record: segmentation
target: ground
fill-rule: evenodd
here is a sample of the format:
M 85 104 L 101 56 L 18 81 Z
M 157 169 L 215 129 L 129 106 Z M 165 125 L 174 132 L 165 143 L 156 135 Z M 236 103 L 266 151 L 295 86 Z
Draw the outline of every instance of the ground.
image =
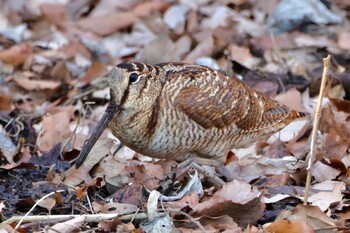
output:
M 103 232 L 267 232 L 350 232 L 350 171 L 350 31 L 349 27 L 350 3 L 345 0 L 310 0 L 304 1 L 282 0 L 257 1 L 251 0 L 216 1 L 202 0 L 157 1 L 65 0 L 1 1 L 0 14 L 0 228 L 9 233 L 16 229 L 21 232 L 45 230 L 52 232 L 92 231 Z M 138 61 L 152 64 L 173 61 L 202 64 L 217 69 L 242 80 L 254 89 L 267 95 L 296 110 L 307 113 L 306 117 L 297 120 L 275 135 L 243 148 L 234 148 L 225 166 L 204 168 L 226 182 L 222 187 L 194 169 L 174 180 L 174 162 L 153 159 L 134 152 L 119 143 L 107 128 L 97 142 L 86 162 L 78 169 L 74 167 L 74 162 L 105 109 L 109 100 L 109 90 L 106 76 L 108 68 L 125 61 Z M 317 131 L 316 151 L 311 170 L 311 188 L 304 206 L 306 178 L 309 161 L 310 141 L 324 66 L 323 60 L 329 53 L 331 57 Z

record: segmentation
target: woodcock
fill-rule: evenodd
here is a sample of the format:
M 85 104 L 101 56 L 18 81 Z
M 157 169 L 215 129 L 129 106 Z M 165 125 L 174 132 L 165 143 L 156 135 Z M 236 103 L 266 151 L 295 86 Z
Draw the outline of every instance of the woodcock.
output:
M 84 146 L 75 166 L 81 166 L 96 141 L 108 125 L 114 135 L 124 144 L 139 153 L 156 158 L 181 161 L 194 154 L 197 158 L 211 161 L 224 162 L 228 153 L 232 148 L 244 146 L 274 133 L 283 128 L 295 119 L 303 116 L 306 114 L 295 111 L 268 97 L 255 91 L 236 78 L 228 76 L 221 72 L 205 66 L 177 63 L 165 63 L 154 65 L 136 63 L 123 63 L 118 65 L 109 72 L 110 102 L 105 112 L 88 141 Z

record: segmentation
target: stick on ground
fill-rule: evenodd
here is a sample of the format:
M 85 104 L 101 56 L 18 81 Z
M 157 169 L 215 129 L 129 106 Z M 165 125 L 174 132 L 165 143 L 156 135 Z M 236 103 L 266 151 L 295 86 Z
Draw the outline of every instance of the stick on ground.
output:
M 307 171 L 307 176 L 304 194 L 304 200 L 303 205 L 307 205 L 310 187 L 311 185 L 311 181 L 312 161 L 313 163 L 315 157 L 316 151 L 317 134 L 319 126 L 319 122 L 321 114 L 321 109 L 324 92 L 327 78 L 327 74 L 329 69 L 329 65 L 331 57 L 329 54 L 326 58 L 323 58 L 323 68 L 322 79 L 319 93 L 317 105 L 315 113 L 314 118 L 312 133 L 310 147 L 310 154 L 308 162 Z

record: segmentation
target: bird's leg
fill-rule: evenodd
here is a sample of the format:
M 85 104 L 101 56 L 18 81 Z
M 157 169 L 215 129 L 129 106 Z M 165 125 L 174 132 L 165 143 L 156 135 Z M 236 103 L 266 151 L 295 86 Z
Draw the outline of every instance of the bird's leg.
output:
M 211 173 L 202 166 L 198 164 L 195 162 L 194 162 L 191 164 L 193 168 L 197 170 L 210 180 L 215 183 L 221 186 L 222 187 L 225 183 L 224 181 L 214 174 Z
M 224 181 L 214 174 L 211 173 L 202 166 L 197 163 L 197 156 L 191 156 L 179 164 L 178 165 L 175 170 L 176 178 L 180 177 L 181 176 L 187 172 L 188 170 L 192 168 L 195 169 L 201 173 L 210 180 L 215 183 L 221 186 L 222 186 L 226 183 Z

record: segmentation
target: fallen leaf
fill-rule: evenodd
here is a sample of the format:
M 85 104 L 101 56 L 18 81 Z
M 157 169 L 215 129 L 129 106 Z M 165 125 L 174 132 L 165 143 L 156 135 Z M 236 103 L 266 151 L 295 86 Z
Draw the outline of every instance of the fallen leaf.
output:
M 178 4 L 170 7 L 167 10 L 164 14 L 163 19 L 164 17 L 164 21 L 170 29 L 174 30 L 177 34 L 180 34 L 184 33 L 186 20 L 186 15 L 190 9 L 189 8 L 189 7 L 185 5 Z
M 306 206 L 299 204 L 299 205 L 294 208 L 294 209 L 286 211 L 281 211 L 277 218 L 276 219 L 277 221 L 281 220 L 286 219 L 290 221 L 295 221 L 300 220 L 305 222 L 315 230 L 334 229 L 335 225 L 334 221 L 321 210 L 316 206 L 312 206 L 308 205 Z
M 61 82 L 49 80 L 38 80 L 30 79 L 31 74 L 29 73 L 26 74 L 15 74 L 12 79 L 17 85 L 28 91 L 39 90 L 47 89 L 52 90 L 53 90 L 59 87 Z
M 349 42 L 350 38 L 350 31 L 341 31 L 338 35 L 338 45 L 341 49 L 350 50 L 350 46 L 348 42 Z
M 117 13 L 116 13 L 104 16 L 84 18 L 78 21 L 78 26 L 85 30 L 92 32 L 101 36 L 104 36 L 109 35 L 119 30 L 127 27 L 131 25 L 137 20 L 137 16 L 129 12 L 119 12 Z
M 56 202 L 55 198 L 52 198 L 48 197 L 48 198 L 43 199 L 45 200 L 40 201 L 38 205 L 42 207 L 47 209 L 49 212 L 55 207 L 56 203 Z
M 340 173 L 341 172 L 325 164 L 320 161 L 317 161 L 317 162 L 313 164 L 312 174 L 317 182 L 323 182 L 328 180 L 332 180 L 336 178 Z
M 69 138 L 71 134 L 70 129 L 69 131 L 70 115 L 63 111 L 55 114 L 48 114 L 43 117 L 41 133 L 40 131 L 37 144 L 40 150 L 46 152 L 51 150 L 56 144 L 65 142 L 65 140 Z M 70 106 L 65 108 L 68 109 L 66 110 L 71 109 L 71 106 Z
M 80 216 L 64 222 L 58 223 L 52 226 L 48 230 L 49 233 L 64 232 L 72 232 L 80 227 L 81 227 L 84 222 L 85 218 L 84 216 Z
M 282 233 L 286 232 L 291 233 L 301 233 L 299 232 L 308 233 L 313 233 L 315 232 L 312 227 L 309 226 L 305 221 L 301 220 L 292 221 L 286 220 L 278 220 L 280 221 L 276 221 L 269 225 L 266 229 L 267 232 L 276 233 Z
M 342 199 L 343 197 L 342 190 L 345 190 L 345 184 L 341 182 L 334 182 L 333 185 L 332 189 L 319 192 L 310 196 L 309 196 L 308 200 L 312 205 L 317 206 L 323 211 L 326 211 L 332 204 L 339 203 Z M 318 183 L 312 187 L 312 188 L 316 189 L 321 187 Z M 329 180 L 325 182 L 329 183 Z
M 0 212 L 1 214 L 2 210 L 6 208 L 5 203 L 4 205 L 4 201 L 3 201 L 1 202 L 0 203 Z
M 230 8 L 226 6 L 222 5 L 217 5 L 219 6 L 209 9 L 206 13 L 210 16 L 207 18 L 203 19 L 201 27 L 205 29 L 209 28 L 213 30 L 219 27 L 228 27 L 230 19 L 232 20 L 234 16 L 236 16 L 235 12 Z
M 2 132 L 0 130 L 0 157 L 1 165 L 0 167 L 8 163 L 11 165 L 15 164 L 14 163 L 13 158 L 17 152 L 17 149 L 15 145 L 13 145 L 12 141 Z M 1 158 L 3 155 L 4 157 L 5 158 Z
M 341 217 L 343 219 L 349 220 L 350 218 L 350 206 L 346 207 L 339 212 L 335 214 Z
M 0 60 L 6 63 L 11 64 L 16 66 L 24 63 L 32 53 L 33 51 L 32 44 L 28 42 L 27 43 L 23 43 L 15 45 L 8 49 L 1 51 L 0 52 Z
M 214 48 L 214 43 L 213 38 L 212 36 L 208 36 L 207 38 L 200 43 L 185 57 L 184 61 L 190 63 L 192 63 L 197 59 L 201 57 L 207 56 L 211 56 L 213 52 Z
M 288 142 L 295 141 L 302 137 L 305 134 L 309 127 L 310 121 L 307 117 L 297 119 L 292 122 L 281 130 L 277 132 L 273 135 L 269 137 L 270 138 L 266 141 L 269 143 L 273 143 L 275 140 L 279 140 L 283 142 Z
M 297 111 L 302 112 L 307 112 L 303 105 L 302 96 L 300 92 L 295 88 L 291 88 L 285 92 L 281 93 L 278 95 L 274 97 L 274 99 L 285 105 L 290 108 Z
M 60 4 L 55 4 L 45 3 L 40 5 L 40 9 L 41 13 L 46 20 L 47 20 L 52 24 L 58 26 L 56 27 L 61 27 L 65 23 L 66 17 L 66 9 L 64 5 Z
M 186 207 L 190 207 L 192 209 L 196 208 L 196 207 L 199 203 L 199 197 L 197 193 L 193 192 L 185 196 L 181 199 L 176 201 L 168 202 L 164 202 L 163 204 L 166 208 L 177 209 L 182 209 Z
M 167 35 L 163 35 L 158 37 L 158 38 L 151 42 L 145 47 L 141 53 L 140 58 L 142 61 L 153 64 L 164 62 L 177 61 L 181 61 L 183 57 L 190 49 L 191 43 L 191 39 L 185 35 L 180 38 L 174 43 Z
M 0 111 L 6 111 L 11 110 L 12 106 L 12 100 L 13 100 L 11 96 L 3 95 L 1 95 L 0 98 Z
M 217 191 L 212 197 L 198 204 L 194 211 L 202 215 L 216 217 L 224 215 L 230 215 L 236 223 L 241 226 L 247 226 L 247 224 L 254 224 L 263 214 L 265 206 L 261 201 L 259 197 L 260 193 L 257 189 L 242 181 L 235 180 L 225 184 L 222 189 Z
M 246 67 L 250 69 L 255 69 L 258 64 L 259 64 L 260 60 L 252 55 L 249 48 L 247 47 L 240 46 L 233 44 L 231 44 L 230 47 L 230 54 L 233 60 L 237 61 L 237 62 Z
M 78 78 L 78 80 L 80 83 L 85 84 L 90 83 L 93 79 L 97 77 L 102 76 L 106 73 L 106 66 L 102 62 L 96 61 L 89 66 L 89 67 L 84 75 Z

